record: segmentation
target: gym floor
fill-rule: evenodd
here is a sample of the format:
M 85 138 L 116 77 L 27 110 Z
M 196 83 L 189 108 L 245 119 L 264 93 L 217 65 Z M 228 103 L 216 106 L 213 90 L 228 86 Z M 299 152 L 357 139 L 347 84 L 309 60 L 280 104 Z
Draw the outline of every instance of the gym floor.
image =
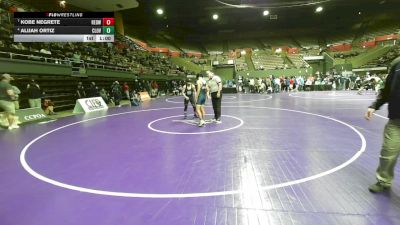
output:
M 27 125 L 11 131 L 0 130 L 0 225 L 170 225 L 240 225 L 353 224 L 400 224 L 400 183 L 396 177 L 392 190 L 386 193 L 372 194 L 367 189 L 370 184 L 375 183 L 375 175 L 387 112 L 385 105 L 369 123 L 363 117 L 366 109 L 376 96 L 368 92 L 362 95 L 349 91 L 331 92 L 306 92 L 265 95 L 261 94 L 229 94 L 223 96 L 222 113 L 222 124 L 209 123 L 200 129 L 192 117 L 192 107 L 188 109 L 188 119 L 183 120 L 183 97 L 165 97 L 145 103 L 138 107 L 111 108 L 107 111 L 67 117 L 48 123 Z M 206 111 L 210 120 L 213 113 L 208 100 Z

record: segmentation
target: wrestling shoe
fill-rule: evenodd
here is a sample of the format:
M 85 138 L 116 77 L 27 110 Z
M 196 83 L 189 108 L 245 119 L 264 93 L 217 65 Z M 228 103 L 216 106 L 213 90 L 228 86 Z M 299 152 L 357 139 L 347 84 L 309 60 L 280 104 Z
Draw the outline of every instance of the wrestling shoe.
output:
M 217 124 L 221 124 L 222 123 L 221 119 L 216 119 L 218 120 L 215 120 L 216 125 Z
M 370 192 L 374 193 L 378 193 L 382 192 L 387 191 L 390 189 L 390 186 L 382 184 L 381 182 L 378 182 L 374 184 L 369 186 L 368 188 Z
M 198 125 L 199 127 L 203 127 L 205 125 L 205 121 L 204 120 L 200 120 L 199 124 Z

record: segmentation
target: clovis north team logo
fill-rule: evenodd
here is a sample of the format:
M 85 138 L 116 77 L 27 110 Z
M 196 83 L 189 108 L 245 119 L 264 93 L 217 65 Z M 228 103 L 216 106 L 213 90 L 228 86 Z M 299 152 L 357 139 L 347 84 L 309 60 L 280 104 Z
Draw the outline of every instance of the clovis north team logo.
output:
M 85 103 L 87 105 L 88 109 L 92 111 L 92 110 L 96 110 L 105 108 L 105 107 L 100 100 L 96 99 L 88 99 L 90 100 L 86 100 Z

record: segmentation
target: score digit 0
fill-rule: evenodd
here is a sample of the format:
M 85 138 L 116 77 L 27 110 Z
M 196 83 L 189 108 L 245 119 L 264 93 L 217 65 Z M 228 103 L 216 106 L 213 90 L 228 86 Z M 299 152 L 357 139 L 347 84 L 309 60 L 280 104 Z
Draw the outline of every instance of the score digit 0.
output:
M 103 26 L 114 26 L 115 20 L 114 22 L 114 18 L 103 18 Z
M 104 26 L 103 29 L 103 34 L 114 34 L 114 27 L 112 26 Z

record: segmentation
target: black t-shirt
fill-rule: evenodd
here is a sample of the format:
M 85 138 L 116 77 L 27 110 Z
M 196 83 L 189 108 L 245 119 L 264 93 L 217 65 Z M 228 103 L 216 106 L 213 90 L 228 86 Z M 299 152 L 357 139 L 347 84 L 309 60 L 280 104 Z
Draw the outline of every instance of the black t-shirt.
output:
M 42 93 L 38 85 L 36 84 L 29 84 L 27 90 L 27 94 L 29 99 L 37 99 L 42 97 Z
M 78 86 L 77 88 L 77 92 L 79 96 L 77 96 L 83 98 L 86 97 L 85 94 L 85 90 L 83 86 Z

